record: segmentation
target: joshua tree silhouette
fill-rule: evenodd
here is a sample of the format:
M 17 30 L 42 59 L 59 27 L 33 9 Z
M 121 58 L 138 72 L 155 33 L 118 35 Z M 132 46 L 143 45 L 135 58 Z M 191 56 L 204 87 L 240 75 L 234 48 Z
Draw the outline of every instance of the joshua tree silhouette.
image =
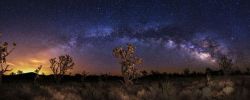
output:
M 137 74 L 137 69 L 134 67 L 137 65 L 142 64 L 142 59 L 135 56 L 135 46 L 134 46 L 131 44 L 127 44 L 127 47 L 118 47 L 114 49 L 113 50 L 113 55 L 121 61 L 119 61 L 121 65 L 121 72 L 124 79 L 124 82 L 126 86 L 131 85 L 133 84 L 132 80 L 136 78 Z

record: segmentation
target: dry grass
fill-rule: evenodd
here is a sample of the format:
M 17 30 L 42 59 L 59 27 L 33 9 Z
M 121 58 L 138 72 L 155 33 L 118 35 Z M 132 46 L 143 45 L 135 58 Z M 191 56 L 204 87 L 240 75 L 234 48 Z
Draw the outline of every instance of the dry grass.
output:
M 2 84 L 0 87 L 1 97 L 0 95 L 0 100 L 234 100 L 238 99 L 243 100 L 247 100 L 250 95 L 250 84 L 249 77 L 241 78 L 243 77 L 236 77 L 229 79 L 223 79 L 219 78 L 213 79 L 207 85 L 205 79 L 197 80 L 189 78 L 189 79 L 165 81 L 162 82 L 158 81 L 154 81 L 140 84 L 136 85 L 126 88 L 122 88 L 121 83 L 107 82 L 95 82 L 97 83 L 92 82 L 78 83 L 74 82 L 70 83 L 54 84 L 44 84 L 22 83 L 14 83 Z

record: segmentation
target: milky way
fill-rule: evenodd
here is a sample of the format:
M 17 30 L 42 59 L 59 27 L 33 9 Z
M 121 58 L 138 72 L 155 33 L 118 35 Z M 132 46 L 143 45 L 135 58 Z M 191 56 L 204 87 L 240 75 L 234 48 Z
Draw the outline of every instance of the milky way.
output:
M 250 21 L 249 2 L 241 0 L 211 0 L 207 1 L 189 0 L 147 0 L 142 2 L 138 0 L 47 0 L 0 0 L 0 31 L 3 35 L 1 41 L 15 42 L 18 44 L 17 48 L 9 58 L 9 62 L 15 70 L 22 69 L 31 71 L 41 64 L 45 66 L 45 71 L 49 73 L 48 64 L 48 60 L 57 56 L 65 54 L 71 54 L 76 62 L 74 73 L 83 70 L 95 73 L 102 73 L 111 72 L 115 73 L 119 72 L 119 65 L 112 55 L 112 49 L 118 46 L 133 43 L 136 47 L 137 51 L 137 55 L 144 59 L 143 69 L 150 70 L 155 70 L 173 72 L 183 68 L 191 67 L 198 70 L 207 67 L 218 68 L 217 59 L 224 54 L 234 60 L 235 66 L 244 68 L 249 66 L 250 52 L 250 46 L 248 42 L 250 38 Z

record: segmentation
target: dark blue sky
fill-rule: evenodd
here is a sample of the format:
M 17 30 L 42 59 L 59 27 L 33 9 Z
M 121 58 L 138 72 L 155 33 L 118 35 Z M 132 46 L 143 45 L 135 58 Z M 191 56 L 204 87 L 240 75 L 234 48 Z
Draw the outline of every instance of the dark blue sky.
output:
M 17 42 L 18 46 L 15 52 L 10 56 L 9 60 L 15 70 L 22 69 L 29 71 L 33 69 L 40 64 L 42 64 L 48 67 L 48 59 L 64 54 L 71 54 L 77 63 L 75 72 L 82 70 L 87 70 L 94 73 L 119 72 L 119 65 L 112 55 L 112 49 L 120 45 L 124 45 L 127 43 L 132 43 L 136 45 L 138 55 L 144 59 L 144 68 L 141 69 L 166 71 L 171 72 L 178 70 L 180 68 L 193 67 L 197 70 L 201 68 L 210 67 L 217 68 L 216 61 L 220 55 L 226 55 L 233 59 L 236 66 L 243 68 L 249 66 L 250 52 L 250 46 L 249 42 L 250 36 L 250 2 L 246 0 L 143 0 L 51 0 L 0 0 L 0 31 L 3 35 L 0 41 Z M 210 48 L 211 44 L 217 47 Z

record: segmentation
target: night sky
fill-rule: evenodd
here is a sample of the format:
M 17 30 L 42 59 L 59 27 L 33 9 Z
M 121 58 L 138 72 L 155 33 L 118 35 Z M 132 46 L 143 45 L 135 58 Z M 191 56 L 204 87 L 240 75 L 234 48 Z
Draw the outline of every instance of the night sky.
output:
M 7 59 L 14 71 L 19 70 L 26 72 L 33 71 L 40 65 L 44 65 L 43 72 L 50 73 L 49 68 L 49 59 L 61 55 L 68 54 L 72 56 L 76 63 L 75 68 L 73 72 L 77 73 L 83 70 L 93 73 L 119 73 L 120 69 L 120 65 L 112 54 L 112 48 L 129 43 L 135 44 L 137 50 L 136 52 L 139 57 L 143 58 L 145 64 L 139 69 L 151 70 L 155 70 L 167 72 L 175 72 L 182 71 L 183 68 L 191 68 L 194 70 L 201 70 L 207 67 L 214 68 L 218 68 L 217 59 L 222 55 L 226 55 L 234 60 L 234 67 L 245 68 L 250 65 L 250 2 L 247 0 L 0 0 L 0 32 L 3 34 L 0 41 L 16 42 L 17 46 L 14 52 Z

